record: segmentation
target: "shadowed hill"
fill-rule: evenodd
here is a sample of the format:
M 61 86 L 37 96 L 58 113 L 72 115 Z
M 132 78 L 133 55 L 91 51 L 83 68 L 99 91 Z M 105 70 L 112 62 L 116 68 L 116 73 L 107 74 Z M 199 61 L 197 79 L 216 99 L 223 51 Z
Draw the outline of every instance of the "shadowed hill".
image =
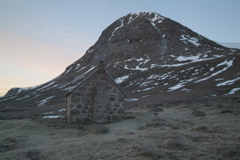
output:
M 225 95 L 239 93 L 240 87 L 240 79 L 239 75 L 240 61 L 240 50 L 226 48 L 196 33 L 190 29 L 168 18 L 162 16 L 156 13 L 148 12 L 143 12 L 126 15 L 117 20 L 105 29 L 95 44 L 86 51 L 85 55 L 75 62 L 67 67 L 63 73 L 54 79 L 44 84 L 26 89 L 17 89 L 13 94 L 13 90 L 9 91 L 8 94 L 0 99 L 0 107 L 1 111 L 12 110 L 23 108 L 27 110 L 32 107 L 36 110 L 45 106 L 53 106 L 64 107 L 65 103 L 65 95 L 79 84 L 83 79 L 94 71 L 96 64 L 100 61 L 104 61 L 107 70 L 126 93 L 129 98 L 134 98 L 140 103 L 146 104 L 167 101 L 171 101 L 188 100 L 207 97 Z

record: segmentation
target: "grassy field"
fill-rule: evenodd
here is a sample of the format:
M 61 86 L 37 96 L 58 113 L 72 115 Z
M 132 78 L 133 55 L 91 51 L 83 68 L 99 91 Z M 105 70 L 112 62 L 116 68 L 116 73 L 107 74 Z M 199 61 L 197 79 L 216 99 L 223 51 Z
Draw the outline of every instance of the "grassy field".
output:
M 94 125 L 83 128 L 59 127 L 60 125 L 51 125 L 47 122 L 27 119 L 0 120 L 0 159 L 5 160 L 86 160 L 114 159 L 131 160 L 147 160 L 155 159 L 178 160 L 182 159 L 195 160 L 193 159 L 202 160 L 210 159 L 223 160 L 240 160 L 240 98 L 207 102 L 185 103 L 166 106 L 155 105 L 148 107 L 144 106 L 126 111 L 136 117 L 111 124 L 99 125 Z M 67 127 L 67 124 L 62 125 Z

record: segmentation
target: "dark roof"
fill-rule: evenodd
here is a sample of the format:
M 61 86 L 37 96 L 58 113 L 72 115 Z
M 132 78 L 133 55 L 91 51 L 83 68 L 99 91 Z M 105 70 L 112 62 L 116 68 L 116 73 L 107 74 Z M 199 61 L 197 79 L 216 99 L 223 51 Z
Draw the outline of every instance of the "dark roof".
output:
M 67 93 L 66 97 L 70 94 L 72 93 L 85 82 L 93 75 L 100 70 L 103 70 L 113 82 L 125 97 L 127 97 L 125 93 L 121 88 L 115 81 L 111 75 L 104 69 L 100 68 L 97 69 L 90 74 L 80 82 L 78 86 L 77 86 L 72 90 L 68 93 Z

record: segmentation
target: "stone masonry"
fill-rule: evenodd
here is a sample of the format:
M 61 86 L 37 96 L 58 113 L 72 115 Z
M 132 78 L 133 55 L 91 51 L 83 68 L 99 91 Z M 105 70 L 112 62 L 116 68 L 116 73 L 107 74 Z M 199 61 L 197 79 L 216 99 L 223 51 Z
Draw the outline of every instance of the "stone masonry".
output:
M 83 124 L 102 123 L 107 123 L 121 120 L 124 113 L 124 109 L 123 104 L 125 100 L 125 95 L 123 92 L 111 77 L 108 72 L 104 69 L 99 69 L 96 71 L 86 79 L 75 89 L 67 95 L 67 104 L 66 115 L 68 123 Z

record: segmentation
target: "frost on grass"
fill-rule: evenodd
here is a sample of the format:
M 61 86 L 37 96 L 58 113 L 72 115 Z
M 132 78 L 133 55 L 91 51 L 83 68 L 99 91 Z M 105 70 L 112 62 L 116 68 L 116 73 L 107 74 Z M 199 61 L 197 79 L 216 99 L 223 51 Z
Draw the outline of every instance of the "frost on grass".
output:
M 62 109 L 57 110 L 60 112 L 63 112 L 67 109 L 64 108 Z
M 138 98 L 127 98 L 126 101 L 138 101 Z
M 64 117 L 61 115 L 54 115 L 50 116 L 43 116 L 43 118 L 52 118 L 53 119 L 60 118 Z

